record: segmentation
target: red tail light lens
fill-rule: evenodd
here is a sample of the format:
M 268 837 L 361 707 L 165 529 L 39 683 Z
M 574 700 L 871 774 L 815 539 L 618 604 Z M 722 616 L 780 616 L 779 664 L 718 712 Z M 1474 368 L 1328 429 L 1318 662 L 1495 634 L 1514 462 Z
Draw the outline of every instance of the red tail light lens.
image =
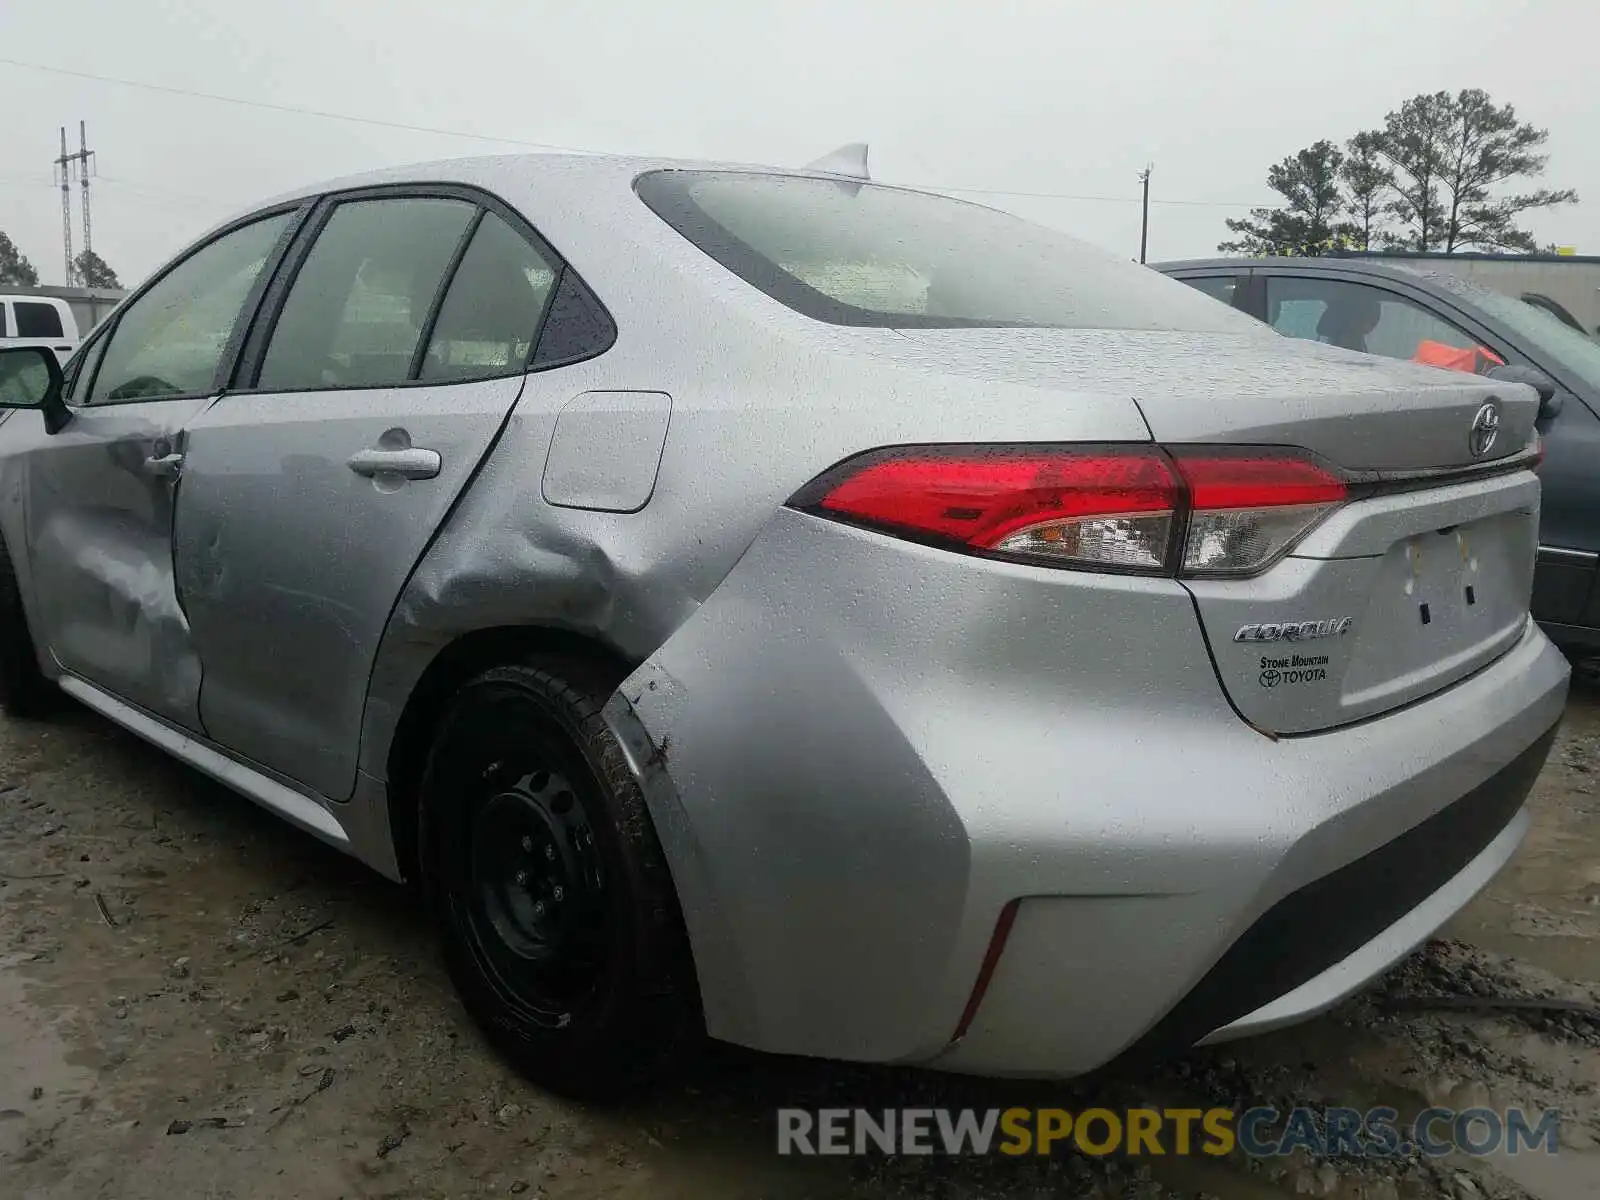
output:
M 1175 462 L 1187 488 L 1191 510 L 1180 573 L 1191 576 L 1255 574 L 1272 563 L 1348 497 L 1347 485 L 1340 477 L 1307 459 L 1255 453 L 1219 454 L 1211 450 L 1174 450 Z
M 1089 570 L 1196 575 L 1255 574 L 1273 562 L 1348 496 L 1344 480 L 1324 467 L 1291 453 L 1118 445 L 1052 447 L 910 446 L 870 452 L 840 464 L 795 495 L 792 506 L 911 538 L 993 556 Z
M 914 537 L 1055 564 L 1159 572 L 1169 561 L 1174 518 L 1180 507 L 1180 484 L 1167 459 L 1154 449 L 1095 448 L 1052 450 L 1033 448 L 919 447 L 871 453 L 848 463 L 816 484 L 812 495 L 798 498 L 800 506 Z

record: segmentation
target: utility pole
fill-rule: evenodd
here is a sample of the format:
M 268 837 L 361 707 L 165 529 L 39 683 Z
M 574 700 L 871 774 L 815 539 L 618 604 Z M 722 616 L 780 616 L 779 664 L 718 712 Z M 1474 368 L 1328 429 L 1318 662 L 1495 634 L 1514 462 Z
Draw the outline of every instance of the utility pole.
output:
M 85 122 L 80 119 L 80 149 L 78 157 L 80 165 L 80 177 L 82 193 L 82 217 L 83 249 L 86 254 L 92 253 L 92 239 L 90 193 L 91 159 L 95 153 L 87 148 Z
M 1148 233 L 1149 201 L 1149 191 L 1151 171 L 1151 165 L 1147 164 L 1146 168 L 1141 172 L 1139 177 L 1142 183 L 1142 206 L 1139 263 L 1144 264 L 1146 260 Z
M 63 125 L 60 129 L 61 154 L 55 163 L 60 173 L 60 184 L 62 196 L 64 260 L 65 264 L 65 285 L 71 286 L 74 279 L 74 258 L 72 248 L 72 223 L 70 207 L 71 194 L 70 187 L 70 164 L 75 160 L 75 156 L 69 156 L 67 150 L 66 129 Z
M 63 239 L 66 284 L 71 287 L 77 274 L 73 249 L 70 184 L 75 165 L 81 185 L 83 246 L 85 252 L 92 251 L 92 231 L 90 201 L 90 165 L 95 153 L 87 148 L 86 123 L 80 120 L 80 151 L 68 154 L 66 126 L 60 127 L 60 155 L 53 163 L 59 172 L 62 197 Z

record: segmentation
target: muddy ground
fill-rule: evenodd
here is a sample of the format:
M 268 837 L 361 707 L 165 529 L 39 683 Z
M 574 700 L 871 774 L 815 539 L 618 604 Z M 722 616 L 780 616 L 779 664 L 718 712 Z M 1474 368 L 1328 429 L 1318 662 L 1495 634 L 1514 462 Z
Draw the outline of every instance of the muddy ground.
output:
M 1243 1199 L 1311 1195 L 1391 1200 L 1406 1196 L 1584 1198 L 1600 1196 L 1600 1021 L 1585 1013 L 1400 1009 L 1396 996 L 1551 997 L 1600 1004 L 1600 688 L 1575 691 L 1564 730 L 1532 799 L 1536 826 L 1512 867 L 1436 941 L 1382 985 L 1313 1024 L 1151 1068 L 1062 1086 L 1001 1084 L 713 1051 L 691 1077 L 622 1111 L 596 1111 L 553 1100 L 521 1082 L 490 1055 L 452 997 L 411 896 L 84 711 L 47 726 L 0 724 L 0 1196 L 3 1200 L 529 1196 L 735 1200 L 1205 1196 Z M 1253 1103 L 1388 1104 L 1411 1114 L 1429 1103 L 1557 1106 L 1565 1112 L 1558 1155 L 1392 1162 L 1129 1160 L 778 1159 L 773 1153 L 775 1106 L 1172 1104 L 1249 1106 Z

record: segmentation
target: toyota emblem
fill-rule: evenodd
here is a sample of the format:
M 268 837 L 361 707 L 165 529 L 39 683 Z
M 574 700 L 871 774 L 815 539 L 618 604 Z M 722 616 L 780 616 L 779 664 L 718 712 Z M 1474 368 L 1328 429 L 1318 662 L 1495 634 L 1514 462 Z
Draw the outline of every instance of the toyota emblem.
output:
M 1497 440 L 1500 421 L 1499 409 L 1493 401 L 1482 405 L 1474 417 L 1469 430 L 1468 443 L 1471 456 L 1475 458 L 1481 458 L 1489 452 Z

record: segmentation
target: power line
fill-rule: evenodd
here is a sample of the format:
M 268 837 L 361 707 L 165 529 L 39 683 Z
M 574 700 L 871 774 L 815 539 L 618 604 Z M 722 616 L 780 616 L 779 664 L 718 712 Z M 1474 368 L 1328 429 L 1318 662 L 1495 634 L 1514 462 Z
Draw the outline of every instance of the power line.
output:
M 921 183 L 914 186 L 950 193 L 1097 202 L 1138 204 L 1142 202 L 1139 195 L 1122 196 L 1077 194 L 1043 191 L 958 187 L 927 183 Z M 1152 205 L 1217 208 L 1238 208 L 1245 209 L 1270 206 L 1261 202 L 1160 199 L 1153 198 L 1148 202 Z
M 164 85 L 0 57 L 0 65 L 165 94 L 281 113 L 419 133 L 568 153 L 590 153 L 582 148 L 442 127 L 428 126 L 270 102 Z M 1140 197 L 1083 194 L 1049 191 L 949 186 L 935 183 L 915 183 L 908 186 L 955 194 L 1109 203 L 1140 203 Z M 1173 199 L 1151 199 L 1151 205 L 1189 207 L 1247 209 L 1266 206 L 1256 202 Z
M 225 199 L 201 193 L 168 189 L 101 174 L 97 176 L 102 184 L 108 184 L 132 194 L 151 198 L 199 205 L 205 207 L 217 207 L 242 209 L 249 206 L 250 200 Z
M 27 70 L 128 87 L 159 93 L 284 113 L 434 135 L 455 137 L 556 151 L 581 152 L 572 147 L 447 128 L 426 126 L 268 102 L 91 73 L 0 57 L 0 64 Z

